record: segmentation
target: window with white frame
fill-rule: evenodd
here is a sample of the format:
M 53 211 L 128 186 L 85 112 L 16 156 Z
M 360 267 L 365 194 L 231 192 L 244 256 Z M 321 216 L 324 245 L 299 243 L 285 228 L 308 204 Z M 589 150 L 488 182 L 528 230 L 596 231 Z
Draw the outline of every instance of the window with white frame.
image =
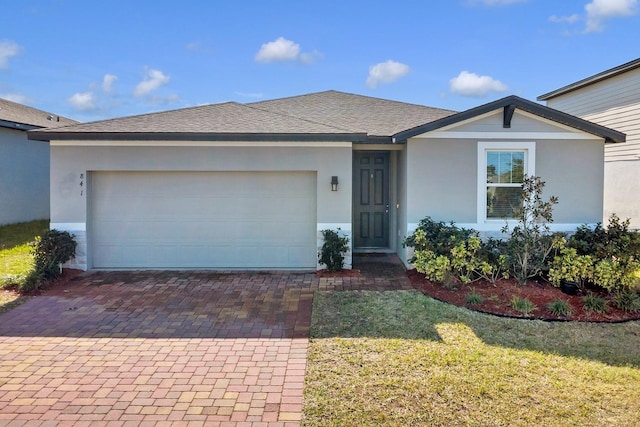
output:
M 522 208 L 521 190 L 524 177 L 534 175 L 535 143 L 531 142 L 522 143 L 504 142 L 479 142 L 478 147 L 478 220 L 500 220 L 517 218 Z

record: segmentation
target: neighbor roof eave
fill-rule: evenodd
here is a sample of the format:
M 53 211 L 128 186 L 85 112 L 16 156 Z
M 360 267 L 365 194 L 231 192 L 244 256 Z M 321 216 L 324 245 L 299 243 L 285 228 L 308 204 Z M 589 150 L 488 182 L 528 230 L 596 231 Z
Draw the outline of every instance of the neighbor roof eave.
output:
M 640 67 L 640 58 L 634 60 L 586 78 L 560 88 L 537 97 L 537 101 L 547 101 L 551 99 L 582 88 L 599 82 L 618 75 Z

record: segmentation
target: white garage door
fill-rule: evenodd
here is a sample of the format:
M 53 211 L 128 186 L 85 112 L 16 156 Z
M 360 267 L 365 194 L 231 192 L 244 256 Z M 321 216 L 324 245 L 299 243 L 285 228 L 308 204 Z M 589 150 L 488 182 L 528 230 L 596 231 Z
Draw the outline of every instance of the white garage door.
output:
M 91 175 L 90 228 L 90 264 L 95 268 L 259 268 L 267 269 L 316 268 L 316 174 L 306 172 L 98 172 Z

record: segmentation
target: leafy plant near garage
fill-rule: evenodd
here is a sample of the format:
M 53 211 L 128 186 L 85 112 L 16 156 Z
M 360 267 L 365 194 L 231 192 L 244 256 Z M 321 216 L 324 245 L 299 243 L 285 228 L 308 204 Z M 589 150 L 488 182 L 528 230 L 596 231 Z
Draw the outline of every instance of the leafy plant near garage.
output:
M 326 229 L 321 231 L 324 240 L 319 257 L 319 262 L 327 267 L 327 271 L 332 272 L 342 271 L 344 264 L 344 254 L 348 252 L 349 248 L 349 241 L 348 237 L 339 235 L 340 228 L 336 230 Z
M 34 267 L 20 284 L 19 289 L 23 291 L 31 291 L 36 290 L 47 280 L 57 277 L 61 271 L 61 265 L 68 261 L 75 256 L 77 244 L 72 235 L 65 231 L 61 231 L 53 229 L 48 231 L 40 238 L 35 243 L 32 252 L 34 259 Z
M 564 317 L 569 317 L 572 313 L 572 308 L 570 304 L 566 301 L 559 299 L 557 299 L 547 304 L 548 310 L 554 315 Z

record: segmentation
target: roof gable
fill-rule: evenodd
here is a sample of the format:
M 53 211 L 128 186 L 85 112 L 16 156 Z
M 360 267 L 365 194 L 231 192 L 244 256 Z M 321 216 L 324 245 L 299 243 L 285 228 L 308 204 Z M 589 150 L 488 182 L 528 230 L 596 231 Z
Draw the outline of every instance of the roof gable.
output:
M 516 110 L 520 110 L 555 123 L 604 138 L 606 142 L 625 142 L 626 135 L 622 133 L 596 124 L 548 107 L 527 100 L 516 96 L 509 96 L 453 115 L 408 130 L 394 135 L 395 140 L 400 141 L 426 133 L 459 124 L 463 122 L 493 114 L 498 110 L 501 110 L 503 127 L 508 129 L 511 125 L 511 120 Z
M 55 127 L 79 123 L 73 120 L 14 102 L 0 98 L 0 126 L 16 129 L 26 130 L 47 127 Z

